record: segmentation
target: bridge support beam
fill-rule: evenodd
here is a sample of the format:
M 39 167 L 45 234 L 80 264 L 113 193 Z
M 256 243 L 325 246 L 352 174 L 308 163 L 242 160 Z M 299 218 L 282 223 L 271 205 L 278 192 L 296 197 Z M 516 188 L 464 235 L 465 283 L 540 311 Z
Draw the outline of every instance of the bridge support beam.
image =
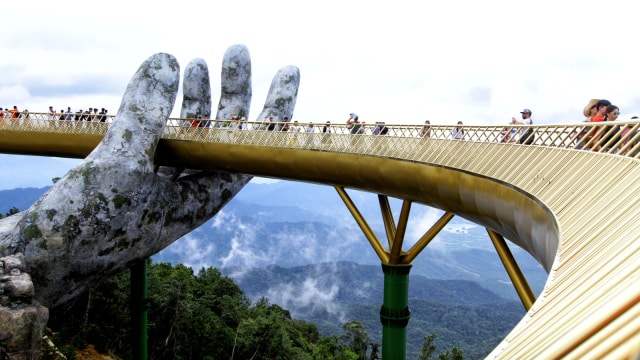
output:
M 524 275 L 519 267 L 506 242 L 503 236 L 491 230 L 487 229 L 490 238 L 513 284 L 516 291 L 520 298 L 524 308 L 528 311 L 536 300 L 535 294 L 528 283 Z
M 402 360 L 406 358 L 406 351 L 407 325 L 410 318 L 410 311 L 408 307 L 408 295 L 409 273 L 412 265 L 391 265 L 382 263 L 382 268 L 384 275 L 384 295 L 383 304 L 380 311 L 380 318 L 383 330 L 382 337 L 382 360 Z
M 130 304 L 132 340 L 131 355 L 131 360 L 147 360 L 147 304 L 147 258 L 130 267 Z

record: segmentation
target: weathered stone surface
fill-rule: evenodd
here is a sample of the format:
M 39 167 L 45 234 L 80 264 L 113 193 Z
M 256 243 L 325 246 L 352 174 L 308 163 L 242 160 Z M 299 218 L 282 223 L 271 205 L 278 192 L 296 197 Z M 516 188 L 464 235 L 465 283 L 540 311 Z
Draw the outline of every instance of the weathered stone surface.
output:
M 18 274 L 9 276 L 4 287 L 3 294 L 18 299 L 31 299 L 34 295 L 34 288 L 33 283 L 29 274 L 25 273 L 18 273 Z M 0 282 L 2 282 L 1 278 Z
M 24 257 L 21 253 L 0 258 L 0 270 L 5 273 L 0 276 L 0 359 L 38 359 L 43 330 L 48 320 L 48 309 L 33 301 L 34 287 L 29 274 L 19 271 L 25 268 Z
M 167 119 L 173 108 L 179 84 L 179 65 L 172 55 L 159 53 L 152 56 L 142 64 L 129 83 L 114 122 L 102 141 L 87 158 L 63 177 L 28 210 L 0 220 L 0 254 L 2 267 L 0 293 L 0 322 L 10 324 L 10 328 L 0 328 L 0 346 L 7 356 L 29 356 L 39 351 L 42 328 L 46 323 L 49 311 L 43 306 L 52 307 L 71 299 L 101 280 L 125 270 L 133 264 L 151 256 L 211 218 L 251 179 L 250 175 L 188 171 L 177 179 L 172 179 L 170 171 L 154 171 L 153 157 Z M 248 50 L 243 45 L 234 45 L 226 52 L 223 59 L 221 99 L 215 119 L 229 119 L 231 114 L 248 113 L 251 99 L 251 68 Z M 276 117 L 292 116 L 299 86 L 299 70 L 290 65 L 277 73 L 273 81 L 264 108 Z M 211 109 L 209 74 L 204 60 L 197 59 L 190 63 L 185 75 L 185 114 Z
M 18 271 L 18 273 L 25 271 L 24 256 L 23 254 L 14 254 L 16 255 L 5 257 L 0 260 L 0 275 L 4 274 L 8 274 L 12 272 L 15 274 L 15 271 Z
M 222 64 L 221 77 L 221 94 L 218 106 L 218 111 L 216 119 L 231 119 L 231 115 L 235 115 L 239 118 L 244 117 L 248 118 L 250 104 L 252 95 L 251 70 L 251 64 L 249 52 L 245 46 L 239 45 L 234 45 L 228 49 L 225 53 Z
M 211 98 L 211 90 L 209 72 L 206 62 L 202 59 L 194 59 L 189 63 L 185 69 L 183 85 L 183 99 L 180 117 L 184 119 L 189 118 L 195 118 L 198 116 L 205 118 L 211 118 L 211 109 L 212 105 Z
M 290 121 L 293 121 L 293 111 L 295 107 L 300 79 L 300 73 L 298 68 L 294 66 L 286 66 L 278 71 L 277 75 L 273 78 L 265 105 L 258 119 L 264 119 L 265 117 L 274 116 L 277 121 L 282 121 L 283 117 L 288 117 Z
M 6 354 L 10 354 L 14 352 L 21 352 L 27 350 L 40 348 L 42 337 L 42 332 L 48 319 L 48 310 L 40 305 L 28 305 L 11 308 L 0 307 L 0 340 L 2 340 L 0 347 Z

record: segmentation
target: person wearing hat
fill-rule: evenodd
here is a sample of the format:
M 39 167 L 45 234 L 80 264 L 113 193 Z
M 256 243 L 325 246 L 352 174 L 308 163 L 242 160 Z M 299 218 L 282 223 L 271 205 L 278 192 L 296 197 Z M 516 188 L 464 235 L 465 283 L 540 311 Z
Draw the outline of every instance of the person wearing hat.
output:
M 607 112 L 607 108 L 612 105 L 610 101 L 603 99 L 601 99 L 595 104 L 596 114 L 592 117 L 591 122 L 601 122 L 605 121 L 605 117 Z M 594 151 L 600 151 L 600 145 L 595 146 L 600 140 L 602 134 L 598 134 L 600 128 L 593 128 L 588 136 L 589 140 L 587 143 L 590 147 L 592 146 Z
M 601 99 L 591 99 L 588 103 L 583 110 L 583 114 L 585 117 L 585 122 L 590 122 L 597 112 L 596 105 L 600 100 Z
M 347 121 L 347 128 L 350 129 L 350 133 L 353 134 L 358 134 L 361 126 L 360 124 L 358 115 L 354 113 L 350 113 L 349 116 L 350 116 L 348 120 Z
M 519 131 L 520 135 L 518 138 L 518 144 L 529 144 L 533 143 L 534 138 L 533 133 L 533 128 L 523 128 Z M 521 113 L 522 120 L 520 121 L 513 117 L 512 118 L 512 123 L 519 125 L 532 125 L 533 123 L 531 117 L 532 113 L 530 109 L 525 109 L 519 113 Z
M 597 110 L 596 106 L 600 99 L 591 99 L 588 103 L 583 110 L 583 114 L 586 118 L 582 122 L 591 122 L 592 118 L 596 115 Z M 579 149 L 583 148 L 585 142 L 580 142 L 588 133 L 588 128 L 583 128 L 580 132 L 574 131 L 571 136 L 575 136 L 575 143 L 577 144 L 576 148 Z

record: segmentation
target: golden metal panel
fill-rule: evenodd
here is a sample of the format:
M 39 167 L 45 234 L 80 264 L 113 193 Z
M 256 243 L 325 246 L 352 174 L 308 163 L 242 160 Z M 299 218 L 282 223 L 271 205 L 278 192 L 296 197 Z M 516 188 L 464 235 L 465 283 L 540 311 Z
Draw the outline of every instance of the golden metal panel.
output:
M 350 135 L 344 127 L 334 127 L 337 132 L 327 137 L 317 129 L 312 133 L 285 133 L 257 130 L 259 124 L 247 122 L 249 131 L 233 129 L 230 122 L 214 121 L 211 128 L 188 128 L 177 126 L 182 120 L 171 119 L 158 146 L 155 165 L 208 170 L 221 170 L 331 185 L 337 189 L 354 188 L 431 206 L 465 218 L 501 235 L 531 253 L 549 273 L 546 285 L 525 316 L 488 357 L 502 359 L 565 358 L 631 358 L 639 355 L 640 329 L 640 206 L 640 122 L 615 122 L 632 131 L 625 137 L 617 137 L 609 150 L 592 151 L 581 148 L 577 136 L 583 129 L 601 131 L 611 123 L 535 126 L 536 139 L 534 145 L 500 143 L 502 126 L 465 127 L 468 140 L 451 140 L 452 126 L 433 126 L 431 139 L 416 138 L 421 125 L 390 125 L 387 136 L 371 136 L 372 127 L 367 127 L 367 135 Z M 50 121 L 45 114 L 31 114 L 32 118 L 0 123 L 0 152 L 49 156 L 85 157 L 97 144 L 109 123 Z M 388 253 L 371 233 L 372 246 L 384 262 Z M 419 241 L 420 247 L 427 244 L 430 233 Z M 416 255 L 412 249 L 400 262 Z M 361 217 L 359 223 L 367 229 L 366 222 Z M 524 126 L 509 126 L 519 131 Z

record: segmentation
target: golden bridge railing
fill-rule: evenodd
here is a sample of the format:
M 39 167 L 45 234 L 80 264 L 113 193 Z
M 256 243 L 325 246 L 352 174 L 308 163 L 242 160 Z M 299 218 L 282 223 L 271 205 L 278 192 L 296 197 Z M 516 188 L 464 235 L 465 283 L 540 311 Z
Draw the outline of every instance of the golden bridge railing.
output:
M 276 176 L 301 171 L 291 178 L 316 180 L 333 170 L 328 178 L 334 180 L 345 173 L 349 184 L 364 190 L 364 185 L 375 191 L 387 189 L 389 195 L 433 205 L 444 204 L 456 214 L 495 230 L 533 255 L 549 273 L 547 284 L 523 319 L 487 358 L 532 359 L 638 358 L 640 351 L 640 328 L 639 255 L 640 209 L 636 204 L 640 195 L 639 122 L 584 123 L 564 125 L 535 125 L 532 145 L 514 146 L 528 128 L 524 126 L 465 126 L 464 139 L 453 140 L 455 126 L 431 125 L 428 139 L 420 137 L 423 125 L 387 125 L 386 135 L 374 135 L 382 124 L 364 124 L 364 134 L 352 134 L 345 124 L 331 124 L 332 133 L 322 133 L 325 124 L 304 123 L 302 132 L 282 131 L 268 130 L 270 124 L 259 122 L 205 121 L 195 124 L 193 120 L 170 119 L 162 137 L 170 140 L 178 164 L 185 164 L 185 152 L 207 149 L 205 142 L 213 142 L 211 148 L 231 150 L 216 157 L 230 163 L 244 162 L 242 170 L 263 166 L 257 174 Z M 105 122 L 56 120 L 45 114 L 30 114 L 29 118 L 0 119 L 0 152 L 49 155 L 62 146 L 67 146 L 66 156 L 85 156 L 99 141 L 113 119 L 109 116 Z M 255 158 L 261 159 L 289 152 L 289 148 L 321 151 L 301 151 L 288 162 L 257 163 L 245 153 L 256 153 L 250 146 L 272 147 L 274 151 Z M 191 166 L 207 166 L 207 157 L 196 152 Z M 386 172 L 372 172 L 379 160 L 384 160 Z M 354 156 L 324 153 L 323 150 L 358 154 Z M 419 163 L 438 166 L 421 172 Z M 320 166 L 323 171 L 306 175 L 313 166 Z M 407 160 L 400 161 L 372 158 L 368 155 Z M 458 177 L 448 180 L 456 169 L 462 169 Z M 81 134 L 77 136 L 57 136 L 53 133 Z M 237 151 L 235 144 L 250 145 Z M 333 163 L 338 159 L 348 158 L 337 166 Z M 375 182 L 380 177 L 393 182 Z M 488 185 L 484 179 L 496 180 Z M 356 168 L 352 173 L 344 168 Z
M 309 122 L 301 123 L 263 122 L 219 120 L 182 119 L 170 118 L 165 129 L 163 138 L 207 142 L 224 142 L 295 148 L 310 148 L 352 152 L 356 149 L 365 149 L 383 157 L 390 148 L 396 151 L 404 147 L 411 148 L 416 141 L 437 140 L 451 140 L 507 143 L 516 144 L 521 142 L 537 146 L 554 147 L 578 150 L 584 150 L 640 158 L 640 121 L 628 121 L 526 126 L 520 125 L 464 126 L 456 130 L 456 125 L 430 125 L 427 129 L 422 125 L 402 125 L 378 123 L 373 124 L 361 123 L 357 132 L 343 124 L 315 123 Z M 62 120 L 60 115 L 44 113 L 21 114 L 19 118 L 0 118 L 0 128 L 27 131 L 85 134 L 105 134 L 114 115 L 93 115 L 84 120 Z M 386 144 L 376 149 L 375 145 Z M 384 141 L 375 138 L 384 137 Z

